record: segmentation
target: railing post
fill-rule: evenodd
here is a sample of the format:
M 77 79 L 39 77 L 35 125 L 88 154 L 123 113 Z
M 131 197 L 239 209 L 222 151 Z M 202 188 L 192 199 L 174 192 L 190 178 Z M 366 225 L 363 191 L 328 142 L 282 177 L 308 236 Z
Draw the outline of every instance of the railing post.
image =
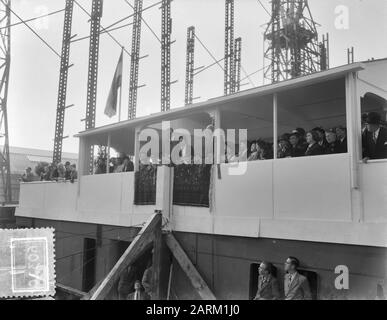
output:
M 277 159 L 278 151 L 278 98 L 277 93 L 274 93 L 273 96 L 273 147 L 274 159 Z

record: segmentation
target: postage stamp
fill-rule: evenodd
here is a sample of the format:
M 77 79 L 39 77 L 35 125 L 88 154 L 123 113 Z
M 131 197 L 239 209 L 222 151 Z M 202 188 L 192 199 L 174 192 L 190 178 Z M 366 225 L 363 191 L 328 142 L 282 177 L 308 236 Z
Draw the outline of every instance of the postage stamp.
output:
M 0 229 L 0 298 L 46 297 L 55 295 L 55 278 L 54 233 L 54 229 L 46 228 L 42 229 Z

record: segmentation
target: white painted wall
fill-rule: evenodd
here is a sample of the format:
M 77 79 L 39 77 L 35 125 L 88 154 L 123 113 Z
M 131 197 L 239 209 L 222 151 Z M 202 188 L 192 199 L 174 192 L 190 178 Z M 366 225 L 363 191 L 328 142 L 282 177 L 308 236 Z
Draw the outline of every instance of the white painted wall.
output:
M 177 231 L 249 237 L 259 237 L 361 245 L 387 247 L 387 161 L 376 161 L 360 165 L 360 186 L 359 190 L 351 189 L 349 154 L 293 159 L 285 159 L 251 162 L 247 163 L 247 172 L 242 175 L 231 175 L 229 171 L 236 164 L 221 164 L 221 180 L 215 167 L 213 176 L 214 186 L 214 204 L 213 209 L 178 206 L 173 206 L 169 215 L 171 228 Z M 17 216 L 122 226 L 137 226 L 145 222 L 154 211 L 157 206 L 134 206 L 134 172 L 116 174 L 83 176 L 79 184 L 47 182 L 40 182 L 21 184 L 20 205 L 17 209 Z M 361 197 L 351 197 L 351 193 L 356 191 Z M 167 199 L 162 200 L 162 207 L 167 208 Z M 164 192 L 162 186 L 158 184 L 157 191 Z M 160 184 L 169 179 L 157 179 Z
M 136 206 L 133 204 L 134 194 L 134 172 L 116 174 L 83 176 L 80 180 L 78 197 L 78 184 L 49 182 L 41 182 L 21 184 L 21 193 L 19 206 L 16 212 L 17 216 L 29 217 L 65 221 L 73 221 L 108 225 L 127 226 L 136 226 L 145 222 L 154 212 L 156 206 Z

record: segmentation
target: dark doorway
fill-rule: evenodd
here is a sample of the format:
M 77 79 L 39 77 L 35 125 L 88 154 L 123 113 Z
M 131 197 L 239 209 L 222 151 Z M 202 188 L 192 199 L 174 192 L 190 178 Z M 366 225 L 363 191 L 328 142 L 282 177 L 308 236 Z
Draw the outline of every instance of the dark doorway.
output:
M 88 292 L 92 289 L 95 284 L 96 276 L 96 251 L 97 243 L 95 239 L 84 238 L 84 243 L 83 266 L 83 272 L 82 289 L 84 292 Z

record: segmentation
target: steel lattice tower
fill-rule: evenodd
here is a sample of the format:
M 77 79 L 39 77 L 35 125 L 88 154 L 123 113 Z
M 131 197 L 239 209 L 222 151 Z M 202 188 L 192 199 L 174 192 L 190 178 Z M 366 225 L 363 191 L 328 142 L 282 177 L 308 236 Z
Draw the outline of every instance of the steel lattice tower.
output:
M 226 0 L 225 3 L 225 53 L 224 58 L 225 56 L 224 69 L 224 94 L 227 95 L 234 93 L 235 87 L 234 80 L 235 82 L 234 75 L 235 75 L 234 70 L 235 65 L 234 46 L 234 0 Z
M 320 46 L 325 44 L 319 43 L 317 29 L 310 10 L 307 0 L 272 0 L 272 16 L 271 20 L 268 24 L 264 37 L 266 45 L 264 57 L 269 63 L 265 71 L 265 78 L 271 80 L 271 82 L 276 82 L 305 75 L 322 70 L 322 67 L 327 60 L 322 58 Z
M 0 88 L 0 138 L 4 138 L 3 148 L 0 152 L 0 158 L 1 164 L 0 166 L 2 183 L 4 192 L 3 196 L 3 200 L 6 204 L 12 202 L 11 179 L 10 165 L 9 144 L 8 127 L 7 104 L 10 72 L 11 54 L 10 56 L 11 48 L 10 44 L 11 34 L 11 30 L 10 26 L 11 22 L 11 12 L 10 10 L 11 0 L 2 0 L 0 3 L 0 39 L 1 37 L 0 46 L 0 58 L 1 62 L 0 67 L 0 78 L 1 76 Z
M 186 63 L 186 71 L 185 94 L 185 104 L 188 105 L 193 103 L 193 95 L 194 73 L 194 62 L 195 40 L 195 28 L 196 27 L 192 26 L 187 29 L 187 40 Z
M 162 0 L 162 20 L 161 51 L 162 51 L 161 56 L 161 110 L 162 112 L 170 110 L 170 106 L 171 76 L 171 36 L 172 30 L 171 7 L 171 0 Z
M 135 0 L 134 7 L 133 27 L 132 36 L 131 64 L 130 74 L 129 97 L 129 102 L 128 119 L 134 119 L 136 116 L 137 100 L 139 69 L 140 54 L 141 34 L 142 10 L 143 4 L 143 0 Z
M 57 110 L 56 118 L 55 135 L 54 141 L 53 162 L 57 163 L 61 162 L 63 138 L 64 124 L 66 105 L 66 99 L 68 76 L 69 64 L 71 33 L 72 26 L 73 8 L 74 4 L 73 0 L 66 0 L 66 7 L 65 12 L 63 32 L 62 47 L 60 68 L 59 87 L 58 91 Z
M 234 77 L 233 75 L 234 81 L 234 92 L 238 92 L 240 91 L 241 83 L 241 64 L 242 44 L 242 40 L 239 36 L 239 38 L 235 39 L 235 48 L 234 52 L 235 56 L 234 63 L 235 63 L 234 72 Z
M 101 24 L 101 20 L 103 8 L 103 0 L 93 0 L 92 3 L 91 21 L 90 32 L 89 57 L 88 76 L 87 98 L 86 119 L 86 131 L 95 127 L 95 119 L 97 95 L 98 62 L 99 52 L 99 45 Z M 94 155 L 94 147 L 92 146 L 90 150 L 90 171 L 94 170 L 93 169 Z

